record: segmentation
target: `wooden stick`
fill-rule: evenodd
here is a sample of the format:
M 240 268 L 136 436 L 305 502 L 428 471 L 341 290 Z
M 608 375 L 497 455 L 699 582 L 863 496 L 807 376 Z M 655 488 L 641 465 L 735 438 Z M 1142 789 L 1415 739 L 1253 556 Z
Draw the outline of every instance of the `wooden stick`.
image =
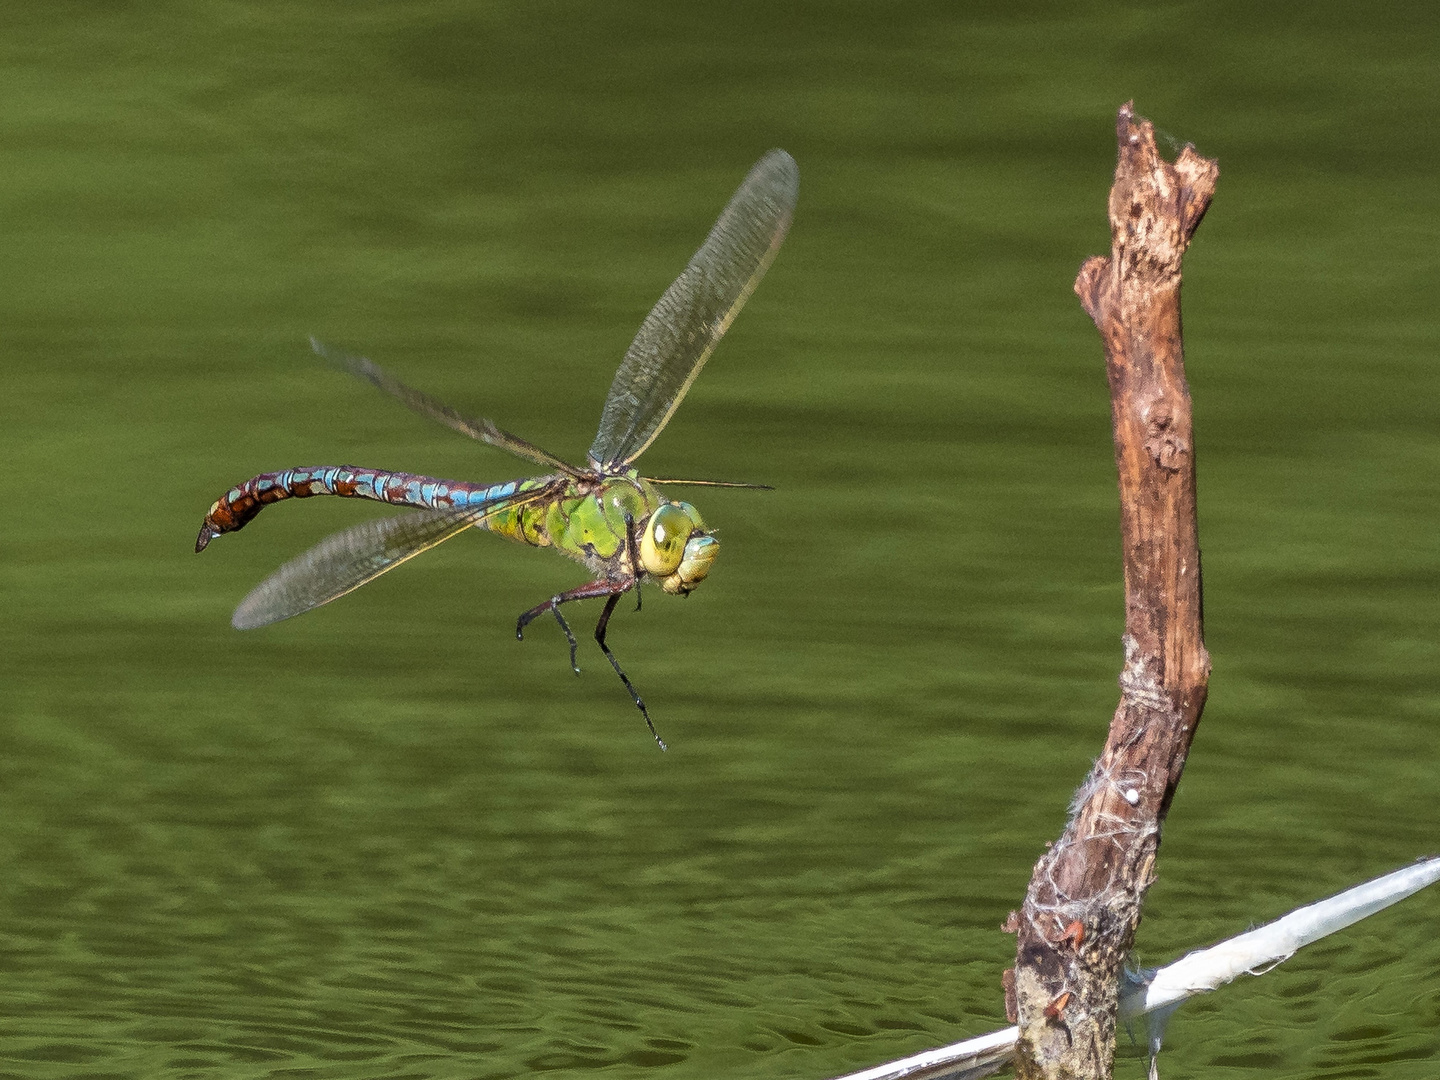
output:
M 1181 258 L 1212 197 L 1219 168 L 1188 145 L 1173 164 L 1162 159 L 1155 146 L 1153 126 L 1124 105 L 1117 117 L 1118 161 L 1109 200 L 1113 253 L 1084 262 L 1074 288 L 1100 332 L 1106 357 L 1120 495 L 1125 597 L 1124 666 L 1119 680 L 1122 693 L 1103 752 L 1076 796 L 1066 830 L 1037 863 L 1018 923 L 1017 963 L 1013 983 L 1020 1031 L 1016 1067 L 1021 1080 L 1110 1077 L 1113 1059 L 1119 975 L 1132 946 L 1145 892 L 1151 884 L 1161 825 L 1172 799 L 1205 701 L 1210 663 L 1204 646 L 1191 405 L 1183 367 L 1180 302 Z

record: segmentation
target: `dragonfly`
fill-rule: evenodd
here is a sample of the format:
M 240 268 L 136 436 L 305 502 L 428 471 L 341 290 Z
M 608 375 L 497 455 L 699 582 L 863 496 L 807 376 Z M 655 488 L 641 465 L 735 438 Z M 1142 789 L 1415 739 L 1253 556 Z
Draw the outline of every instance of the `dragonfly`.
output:
M 659 747 L 666 749 L 643 700 L 606 641 L 607 626 L 620 598 L 643 584 L 656 581 L 667 594 L 687 596 L 708 576 L 720 545 L 694 506 L 661 493 L 666 486 L 762 488 L 766 485 L 642 476 L 634 463 L 664 429 L 719 341 L 772 262 L 792 222 L 798 191 L 798 166 L 784 150 L 771 150 L 754 165 L 717 220 L 703 244 L 643 321 L 614 378 L 585 466 L 575 466 L 483 419 L 472 419 L 397 379 L 366 358 L 338 353 L 311 339 L 321 357 L 401 401 L 412 410 L 465 435 L 550 470 L 546 475 L 488 484 L 446 480 L 402 472 L 349 466 L 302 467 L 257 475 L 228 490 L 207 511 L 194 546 L 198 554 L 218 536 L 242 529 L 266 506 L 285 499 L 325 495 L 371 499 L 408 508 L 406 513 L 360 523 L 329 537 L 276 571 L 244 597 L 231 618 L 236 629 L 253 629 L 301 614 L 346 594 L 466 529 L 482 529 L 537 548 L 550 547 L 582 564 L 593 577 L 588 583 L 557 593 L 518 616 L 516 635 L 547 612 L 553 615 L 568 640 L 571 668 L 578 674 L 577 641 L 560 608 L 573 600 L 606 599 L 593 636 L 632 698 Z

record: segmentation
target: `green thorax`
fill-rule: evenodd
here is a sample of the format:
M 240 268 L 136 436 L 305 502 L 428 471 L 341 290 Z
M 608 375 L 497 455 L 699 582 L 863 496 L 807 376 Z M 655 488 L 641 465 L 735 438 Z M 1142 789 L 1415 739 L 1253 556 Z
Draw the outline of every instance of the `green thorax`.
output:
M 484 527 L 509 538 L 538 547 L 551 546 L 582 563 L 595 573 L 615 577 L 632 571 L 626 550 L 627 514 L 634 525 L 637 541 L 645 520 L 667 500 L 633 468 L 621 474 L 605 476 L 593 481 L 546 478 L 524 482 L 519 490 L 552 489 L 535 501 L 510 507 L 486 519 Z

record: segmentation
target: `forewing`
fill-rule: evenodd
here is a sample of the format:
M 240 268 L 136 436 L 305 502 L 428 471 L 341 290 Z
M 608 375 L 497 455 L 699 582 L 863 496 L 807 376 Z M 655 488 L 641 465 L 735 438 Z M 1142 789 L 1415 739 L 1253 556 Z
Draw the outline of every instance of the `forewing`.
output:
M 481 510 L 419 510 L 361 523 L 333 535 L 279 569 L 242 599 L 231 620 L 236 629 L 251 629 L 289 618 L 343 596 L 405 561 L 476 524 L 498 507 Z
M 491 420 L 468 418 L 436 399 L 402 382 L 366 358 L 349 355 L 332 349 L 312 337 L 310 341 L 315 352 L 327 361 L 396 398 L 413 411 L 436 421 L 464 435 L 571 476 L 580 476 L 580 471 L 545 450 L 500 429 Z
M 599 465 L 629 464 L 641 454 L 664 427 L 719 340 L 772 261 L 792 219 L 798 188 L 798 166 L 784 150 L 771 150 L 752 168 L 696 254 L 648 315 L 623 360 L 607 398 L 598 433 L 588 455 Z

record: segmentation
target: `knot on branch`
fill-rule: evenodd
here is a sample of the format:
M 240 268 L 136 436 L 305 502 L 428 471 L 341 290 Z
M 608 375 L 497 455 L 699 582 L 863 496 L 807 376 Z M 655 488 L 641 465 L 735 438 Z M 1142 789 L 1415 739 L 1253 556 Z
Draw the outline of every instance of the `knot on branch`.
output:
M 1174 415 L 1163 400 L 1158 402 L 1149 410 L 1145 420 L 1146 439 L 1143 446 L 1157 466 L 1169 472 L 1179 472 L 1184 466 L 1184 457 L 1189 451 L 1189 444 L 1174 424 Z

